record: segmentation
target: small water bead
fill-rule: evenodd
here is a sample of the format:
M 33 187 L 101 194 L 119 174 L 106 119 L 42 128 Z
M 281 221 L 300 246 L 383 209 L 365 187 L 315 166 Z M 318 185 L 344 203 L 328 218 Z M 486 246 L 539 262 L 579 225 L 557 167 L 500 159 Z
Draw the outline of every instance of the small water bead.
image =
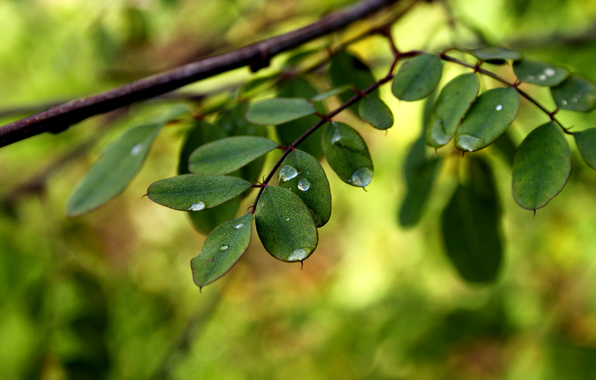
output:
M 336 129 L 333 135 L 331 140 L 332 144 L 334 144 L 341 140 L 342 137 L 338 129 Z
M 131 148 L 130 153 L 132 156 L 136 156 L 137 155 L 141 152 L 143 148 L 143 144 L 138 143 Z
M 527 81 L 532 81 L 536 78 L 534 76 L 530 75 L 529 74 L 526 78 Z
M 188 210 L 191 211 L 199 211 L 204 209 L 205 207 L 205 206 L 204 202 L 200 202 L 202 201 L 195 203 L 192 204 Z
M 222 251 L 224 251 L 228 249 L 229 247 L 228 245 L 222 244 L 219 249 Z
M 298 186 L 297 184 L 298 189 L 302 191 L 306 191 L 309 190 L 310 186 L 310 182 L 307 179 L 303 178 L 298 181 Z
M 364 187 L 368 185 L 372 180 L 373 175 L 373 171 L 368 168 L 364 167 L 356 170 L 352 175 L 348 181 L 351 184 L 358 187 Z
M 554 69 L 550 68 L 546 68 L 544 71 L 544 74 L 547 76 L 551 77 L 555 75 L 556 73 Z
M 279 177 L 278 181 L 280 182 L 284 181 L 288 181 L 294 178 L 298 175 L 298 171 L 292 166 L 287 165 L 283 165 L 280 170 L 279 175 Z
M 290 219 L 291 218 L 286 218 L 286 221 L 289 221 Z
M 562 105 L 566 105 L 569 103 L 565 100 L 563 100 L 561 101 Z
M 545 81 L 547 78 L 547 76 L 543 74 L 539 75 L 538 79 L 542 81 Z
M 305 248 L 301 248 L 293 251 L 293 253 L 289 256 L 287 260 L 290 261 L 300 261 L 304 259 L 305 259 L 309 252 L 309 249 Z
M 242 228 L 244 225 L 245 224 L 241 223 L 237 225 L 236 224 L 235 228 L 238 229 Z
M 501 105 L 497 105 L 496 108 L 497 112 L 498 111 L 502 110 L 503 106 Z

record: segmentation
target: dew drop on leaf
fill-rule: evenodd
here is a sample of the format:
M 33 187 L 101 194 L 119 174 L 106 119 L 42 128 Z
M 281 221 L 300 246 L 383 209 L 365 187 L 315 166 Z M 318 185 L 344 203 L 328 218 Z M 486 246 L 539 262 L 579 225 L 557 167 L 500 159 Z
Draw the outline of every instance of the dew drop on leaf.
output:
M 310 186 L 310 182 L 307 179 L 303 178 L 298 181 L 298 185 L 297 186 L 301 191 L 305 191 L 309 190 Z
M 191 211 L 199 211 L 204 209 L 205 207 L 205 206 L 204 202 L 200 202 L 202 201 L 195 203 L 192 204 L 188 210 Z
M 334 144 L 341 140 L 342 137 L 338 129 L 336 129 L 333 135 L 331 140 L 332 144 Z
M 355 186 L 361 187 L 365 187 L 366 186 L 371 182 L 373 176 L 373 172 L 368 168 L 364 167 L 359 169 L 354 172 L 349 180 L 349 182 Z
M 503 106 L 499 104 L 498 106 L 497 104 L 496 110 L 498 111 L 502 110 Z
M 280 170 L 279 175 L 279 180 L 280 182 L 284 181 L 288 181 L 294 178 L 298 175 L 298 171 L 292 166 L 287 165 L 283 165 Z
M 222 251 L 224 251 L 228 249 L 230 247 L 227 245 L 223 244 L 218 248 Z
M 304 259 L 308 254 L 309 253 L 309 249 L 304 248 L 300 248 L 300 249 L 293 250 L 295 251 L 289 256 L 288 261 L 300 261 Z
M 143 144 L 138 143 L 131 148 L 130 153 L 132 156 L 136 156 L 137 155 L 141 152 L 143 148 Z
M 236 224 L 235 228 L 238 229 L 242 228 L 244 225 L 245 224 L 241 223 L 237 225 Z

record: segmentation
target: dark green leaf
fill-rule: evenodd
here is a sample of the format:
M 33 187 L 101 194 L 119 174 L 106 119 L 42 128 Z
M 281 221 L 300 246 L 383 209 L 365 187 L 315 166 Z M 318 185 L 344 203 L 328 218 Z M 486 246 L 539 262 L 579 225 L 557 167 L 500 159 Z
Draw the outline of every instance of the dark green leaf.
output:
M 85 176 L 76 186 L 68 199 L 66 207 L 68 215 L 72 217 L 81 215 L 102 205 L 120 193 L 128 184 L 140 169 L 144 161 L 149 148 L 164 124 L 173 119 L 188 113 L 188 108 L 184 106 L 177 106 L 147 124 L 131 128 L 110 145 Z
M 311 115 L 276 126 L 276 130 L 279 138 L 282 145 L 289 145 L 320 120 L 319 116 Z M 292 97 L 311 98 L 317 94 L 317 90 L 313 85 L 303 78 L 298 78 L 285 82 L 279 87 L 277 96 L 282 97 Z M 321 144 L 322 128 L 321 127 L 300 144 L 300 149 L 309 153 L 318 159 L 322 159 L 323 155 Z M 326 114 L 326 107 L 319 102 L 315 107 L 320 114 Z
M 487 91 L 478 97 L 466 115 L 455 135 L 455 144 L 458 149 L 465 151 L 477 151 L 489 145 L 499 137 L 509 126 L 516 119 L 520 106 L 520 98 L 518 93 L 515 88 L 508 87 L 506 88 L 498 88 Z
M 421 135 L 412 145 L 412 146 L 406 157 L 404 164 L 404 174 L 407 185 L 414 181 L 418 174 L 417 174 L 422 166 L 425 165 L 428 160 L 426 156 L 426 146 L 424 136 L 425 135 Z
M 514 72 L 518 79 L 523 82 L 544 86 L 555 86 L 559 84 L 568 77 L 570 73 L 568 69 L 563 67 L 544 62 L 525 60 L 514 62 L 513 67 Z
M 441 159 L 432 159 L 425 162 L 414 172 L 409 176 L 407 193 L 400 207 L 398 218 L 399 222 L 402 227 L 413 227 L 419 222 L 423 214 L 436 177 L 440 166 Z
M 392 89 L 394 96 L 401 100 L 408 101 L 414 101 L 422 99 L 426 97 L 433 91 L 440 81 L 442 74 L 442 67 L 441 60 L 438 56 L 431 54 L 421 54 L 403 64 L 393 78 Z
M 195 174 L 186 174 L 154 182 L 148 189 L 148 197 L 153 201 L 164 206 L 183 211 L 198 211 L 214 207 L 237 196 L 250 187 L 251 183 L 240 178 L 229 176 L 211 176 Z
M 393 114 L 389 108 L 380 98 L 368 96 L 360 100 L 359 110 L 359 114 L 362 119 L 367 122 L 375 128 L 382 130 L 385 130 L 393 126 L 394 120 Z
M 561 109 L 582 112 L 589 112 L 596 108 L 596 84 L 592 81 L 577 74 L 571 74 L 567 79 L 557 86 L 551 88 L 551 93 L 557 107 Z
M 191 211 L 187 212 L 190 222 L 197 231 L 203 234 L 209 234 L 213 229 L 222 224 L 235 218 L 240 207 L 240 197 L 238 196 L 230 200 L 212 208 L 199 211 Z
M 191 266 L 194 283 L 201 288 L 217 280 L 227 273 L 237 262 L 249 246 L 251 235 L 251 223 L 254 216 L 250 213 L 241 217 L 227 222 L 214 229 L 207 237 L 199 255 L 191 260 Z
M 453 138 L 462 119 L 478 95 L 479 87 L 479 83 L 476 74 L 472 73 L 459 76 L 448 83 L 442 90 L 431 114 L 427 128 L 426 141 L 428 145 L 435 147 L 440 147 L 446 144 Z
M 555 123 L 549 122 L 538 127 L 525 138 L 519 148 L 514 161 L 512 177 L 513 183 L 513 195 L 516 201 L 522 208 L 535 210 L 543 207 L 554 197 L 561 192 L 568 180 L 571 173 L 571 156 L 569 147 L 563 135 Z
M 576 144 L 584 159 L 592 169 L 596 170 L 596 128 L 592 128 L 579 132 L 573 134 Z
M 260 77 L 252 79 L 243 85 L 241 92 L 244 96 L 245 95 L 255 90 L 259 90 L 263 87 L 272 85 L 273 80 L 277 78 L 280 74 L 275 74 L 266 76 Z
M 447 255 L 463 279 L 469 282 L 478 283 L 490 283 L 496 280 L 502 260 L 502 245 L 500 237 L 500 211 L 496 188 L 495 188 L 492 174 L 487 164 L 477 158 L 471 158 L 470 163 L 470 184 L 458 187 L 449 203 L 444 210 L 441 217 L 441 227 L 443 239 Z
M 343 85 L 343 86 L 336 87 L 323 92 L 318 94 L 315 96 L 311 98 L 311 100 L 317 102 L 325 100 L 331 97 L 342 93 L 351 89 L 351 86 L 347 85 Z
M 493 144 L 494 147 L 501 152 L 504 158 L 509 165 L 513 166 L 514 159 L 517 149 L 517 145 L 515 144 L 508 131 L 504 132 Z
M 279 187 L 267 186 L 259 199 L 255 213 L 256 229 L 265 249 L 274 257 L 283 261 L 293 262 L 306 260 L 315 249 L 318 243 L 318 233 L 311 212 L 301 199 L 291 191 Z
M 252 123 L 264 125 L 277 125 L 309 115 L 314 114 L 316 111 L 313 105 L 303 98 L 270 98 L 251 104 L 246 114 L 246 119 Z
M 189 161 L 189 169 L 194 173 L 210 175 L 218 175 L 232 172 L 242 167 L 248 163 L 274 149 L 278 146 L 276 142 L 267 138 L 250 136 L 238 136 L 223 139 L 206 144 L 195 150 L 191 155 Z
M 431 114 L 433 110 L 436 96 L 436 87 L 431 94 L 425 99 L 422 112 L 422 137 L 424 137 L 426 133 L 430 119 Z
M 469 51 L 467 51 L 478 59 L 490 63 L 500 65 L 506 63 L 506 60 L 512 60 L 516 61 L 522 59 L 522 54 L 514 50 L 502 47 L 496 46 L 489 46 Z
M 376 81 L 369 67 L 357 57 L 345 51 L 340 51 L 333 56 L 329 68 L 329 74 L 331 82 L 335 87 L 340 87 L 346 85 L 350 87 L 354 87 L 360 91 L 364 90 L 376 82 Z M 343 104 L 355 95 L 352 91 L 340 93 L 339 97 Z M 358 114 L 358 105 L 351 105 L 349 109 L 355 114 Z M 375 92 L 369 96 L 378 96 Z
M 297 195 L 308 207 L 312 211 L 316 226 L 321 227 L 327 223 L 331 214 L 331 196 L 329 184 L 325 173 L 323 169 L 316 158 L 300 150 L 294 150 L 285 158 L 280 169 L 278 182 L 279 186 L 290 190 Z
M 322 142 L 323 150 L 330 166 L 334 170 L 341 180 L 353 186 L 360 187 L 365 187 L 371 182 L 373 175 L 373 164 L 366 144 L 358 132 L 351 127 L 344 123 L 335 122 L 328 125 L 325 130 L 323 135 Z
M 221 128 L 216 127 L 210 123 L 202 119 L 195 121 L 193 125 L 186 135 L 179 157 L 178 174 L 187 174 L 191 172 L 188 169 L 190 154 L 199 147 L 207 143 L 227 137 L 225 130 Z

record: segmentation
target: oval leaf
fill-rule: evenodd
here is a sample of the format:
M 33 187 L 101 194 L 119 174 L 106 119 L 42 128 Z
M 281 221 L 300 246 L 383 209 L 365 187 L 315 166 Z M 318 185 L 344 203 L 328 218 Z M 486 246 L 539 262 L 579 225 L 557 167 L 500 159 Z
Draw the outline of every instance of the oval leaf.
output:
M 470 182 L 467 186 L 460 185 L 441 215 L 441 230 L 447 255 L 463 279 L 469 282 L 478 283 L 489 283 L 496 280 L 502 260 L 502 244 L 500 236 L 500 212 L 496 189 L 493 178 L 488 165 L 477 158 L 473 158 L 470 163 Z
M 515 74 L 520 81 L 542 86 L 555 86 L 559 84 L 568 77 L 570 73 L 568 69 L 563 67 L 544 62 L 527 60 L 514 61 L 513 68 Z
M 351 86 L 347 85 L 343 85 L 343 86 L 336 87 L 323 92 L 318 94 L 315 96 L 311 98 L 311 100 L 317 102 L 322 101 L 351 89 Z
M 521 53 L 517 51 L 502 47 L 498 46 L 490 46 L 468 51 L 468 52 L 478 59 L 490 63 L 500 65 L 506 63 L 506 60 L 515 60 L 513 61 L 521 60 L 523 57 Z
M 194 283 L 200 288 L 213 282 L 225 275 L 237 262 L 249 246 L 251 235 L 251 223 L 254 216 L 250 213 L 241 217 L 227 222 L 214 229 L 207 237 L 199 255 L 190 260 Z
M 489 145 L 499 137 L 509 126 L 515 119 L 519 111 L 520 105 L 520 98 L 516 89 L 510 87 L 506 88 L 498 88 L 487 91 L 478 97 L 466 115 L 455 136 L 455 144 L 458 149 L 465 151 L 477 151 Z
M 223 139 L 206 144 L 200 147 L 193 152 L 189 159 L 189 168 L 193 173 L 209 175 L 217 175 L 230 173 L 242 167 L 248 163 L 276 148 L 278 144 L 272 140 L 263 137 L 245 136 L 238 136 Z
M 292 143 L 312 126 L 321 120 L 319 117 L 314 115 L 310 115 L 305 117 L 275 126 L 281 144 L 286 146 Z M 310 98 L 317 94 L 317 89 L 309 82 L 301 77 L 296 79 L 282 83 L 279 87 L 277 96 L 282 97 L 295 97 Z M 319 128 L 300 144 L 301 149 L 311 154 L 320 160 L 323 156 L 321 144 L 322 128 Z M 324 104 L 318 103 L 315 108 L 321 114 L 326 114 L 326 109 Z
M 596 108 L 596 84 L 592 81 L 577 74 L 571 74 L 567 79 L 557 86 L 551 88 L 551 94 L 558 108 L 568 110 L 582 112 L 589 112 Z
M 596 170 L 596 128 L 592 128 L 573 134 L 576 144 L 584 159 L 592 169 Z
M 533 210 L 543 207 L 554 197 L 561 192 L 568 180 L 571 173 L 571 154 L 567 142 L 555 123 L 550 122 L 540 126 L 531 132 L 524 140 L 518 149 L 514 162 L 512 175 L 514 200 L 523 208 Z
M 318 243 L 318 233 L 310 211 L 298 196 L 286 189 L 272 186 L 266 186 L 258 202 L 255 214 L 256 229 L 265 249 L 274 257 L 280 260 L 290 262 L 303 261 L 314 251 Z
M 111 144 L 83 178 L 79 182 L 71 193 L 66 205 L 67 214 L 72 217 L 84 214 L 104 204 L 123 191 L 142 166 L 149 148 L 164 124 L 173 119 L 188 113 L 188 108 L 183 106 L 173 108 L 159 117 L 154 121 L 147 124 L 131 128 Z
M 479 82 L 476 74 L 472 73 L 459 76 L 449 82 L 442 90 L 430 116 L 429 123 L 427 127 L 426 141 L 428 145 L 438 148 L 445 145 L 453 138 L 462 119 L 478 95 L 479 87 Z
M 148 189 L 148 197 L 153 201 L 164 206 L 183 211 L 199 211 L 214 207 L 235 197 L 250 187 L 251 183 L 240 178 L 229 176 L 210 176 L 194 174 L 186 174 L 154 182 Z
M 190 173 L 188 167 L 189 163 L 189 159 L 193 151 L 204 144 L 227 137 L 226 131 L 222 128 L 215 127 L 215 126 L 203 119 L 196 120 L 186 136 L 179 155 L 178 174 L 186 174 Z
M 278 181 L 280 187 L 286 188 L 298 196 L 307 206 L 312 212 L 317 227 L 321 227 L 327 223 L 331 214 L 331 194 L 328 180 L 324 171 L 316 158 L 300 150 L 293 150 L 284 160 L 280 169 Z
M 402 227 L 413 227 L 421 220 L 433 186 L 436 177 L 440 167 L 441 159 L 433 159 L 424 162 L 415 172 L 410 174 L 407 182 L 408 186 L 406 195 L 400 207 L 398 217 L 399 222 Z
M 314 114 L 316 111 L 313 105 L 303 98 L 273 98 L 263 100 L 255 103 L 250 106 L 246 114 L 246 119 L 252 123 L 264 125 L 277 125 L 309 115 Z
M 437 56 L 432 54 L 422 54 L 404 63 L 393 78 L 392 91 L 395 97 L 401 100 L 408 101 L 414 101 L 422 99 L 428 96 L 435 88 L 441 79 L 442 71 L 441 59 Z
M 335 122 L 328 125 L 325 130 L 323 135 L 322 142 L 323 150 L 330 166 L 334 170 L 341 180 L 353 186 L 360 187 L 365 187 L 371 182 L 374 171 L 372 160 L 365 142 L 357 131 L 345 123 Z
M 387 105 L 380 98 L 376 97 L 367 96 L 360 100 L 359 109 L 359 114 L 361 118 L 375 128 L 382 130 L 385 130 L 393 126 L 394 120 L 393 114 Z
M 371 70 L 362 60 L 344 50 L 337 53 L 332 57 L 328 72 L 330 77 L 331 83 L 336 87 L 340 87 L 346 85 L 350 88 L 353 86 L 361 92 L 376 82 Z M 354 92 L 340 92 L 339 97 L 342 102 L 346 102 L 355 95 Z M 354 104 L 348 108 L 355 114 L 358 114 L 358 105 Z M 375 93 L 371 93 L 370 96 L 379 96 Z

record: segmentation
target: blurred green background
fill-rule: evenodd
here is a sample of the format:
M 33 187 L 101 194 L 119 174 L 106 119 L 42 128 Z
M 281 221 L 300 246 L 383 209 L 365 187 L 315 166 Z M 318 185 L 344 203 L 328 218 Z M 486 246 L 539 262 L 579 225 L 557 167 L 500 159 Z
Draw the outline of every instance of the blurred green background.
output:
M 458 156 L 452 155 L 445 164 L 422 223 L 409 231 L 397 227 L 397 208 L 405 193 L 402 168 L 405 152 L 420 132 L 421 103 L 398 103 L 384 86 L 382 94 L 395 113 L 396 124 L 387 134 L 371 129 L 346 114 L 341 118 L 358 128 L 370 146 L 377 173 L 367 192 L 345 185 L 329 170 L 334 209 L 330 223 L 320 230 L 319 249 L 303 265 L 285 264 L 270 257 L 255 236 L 249 249 L 232 271 L 200 294 L 191 277 L 189 261 L 199 252 L 205 237 L 193 231 L 184 214 L 161 207 L 142 197 L 151 182 L 175 175 L 184 126 L 169 126 L 160 134 L 142 171 L 121 196 L 86 216 L 67 220 L 63 209 L 67 196 L 107 143 L 138 118 L 155 110 L 155 105 L 136 105 L 113 123 L 114 115 L 95 117 L 58 135 L 45 134 L 0 149 L 0 379 L 569 379 L 596 379 L 596 175 L 576 155 L 572 178 L 566 189 L 535 217 L 515 204 L 510 193 L 511 170 L 496 152 L 482 152 L 494 165 L 504 210 L 505 263 L 495 286 L 481 287 L 465 284 L 445 257 L 439 233 L 439 216 L 457 183 Z M 350 0 L 109 0 L 98 2 L 78 0 L 0 0 L 0 108 L 2 125 L 28 113 L 14 110 L 27 105 L 48 104 L 105 90 L 171 67 L 305 25 Z M 456 20 L 479 28 L 490 40 L 521 48 L 526 57 L 557 62 L 596 80 L 596 2 L 589 0 L 458 1 L 449 2 Z M 469 42 L 473 36 L 467 28 L 449 31 L 442 2 L 420 3 L 392 29 L 401 50 L 446 47 L 453 38 Z M 372 65 L 378 77 L 385 75 L 391 54 L 383 38 L 370 38 L 351 47 Z M 511 130 L 517 142 L 547 119 L 526 104 Z M 247 68 L 185 88 L 197 92 L 211 91 L 250 78 Z M 562 122 L 579 130 L 595 126 L 596 116 L 560 113 Z M 355 35 L 372 25 L 366 20 L 337 35 L 310 45 L 317 48 Z M 74 158 L 55 166 L 43 180 L 19 187 L 71 152 Z M 526 88 L 552 108 L 546 89 Z M 285 58 L 279 57 L 261 75 L 276 72 Z M 454 77 L 459 69 L 447 68 L 444 77 Z M 330 86 L 318 75 L 319 91 Z M 484 80 L 483 89 L 495 84 Z

